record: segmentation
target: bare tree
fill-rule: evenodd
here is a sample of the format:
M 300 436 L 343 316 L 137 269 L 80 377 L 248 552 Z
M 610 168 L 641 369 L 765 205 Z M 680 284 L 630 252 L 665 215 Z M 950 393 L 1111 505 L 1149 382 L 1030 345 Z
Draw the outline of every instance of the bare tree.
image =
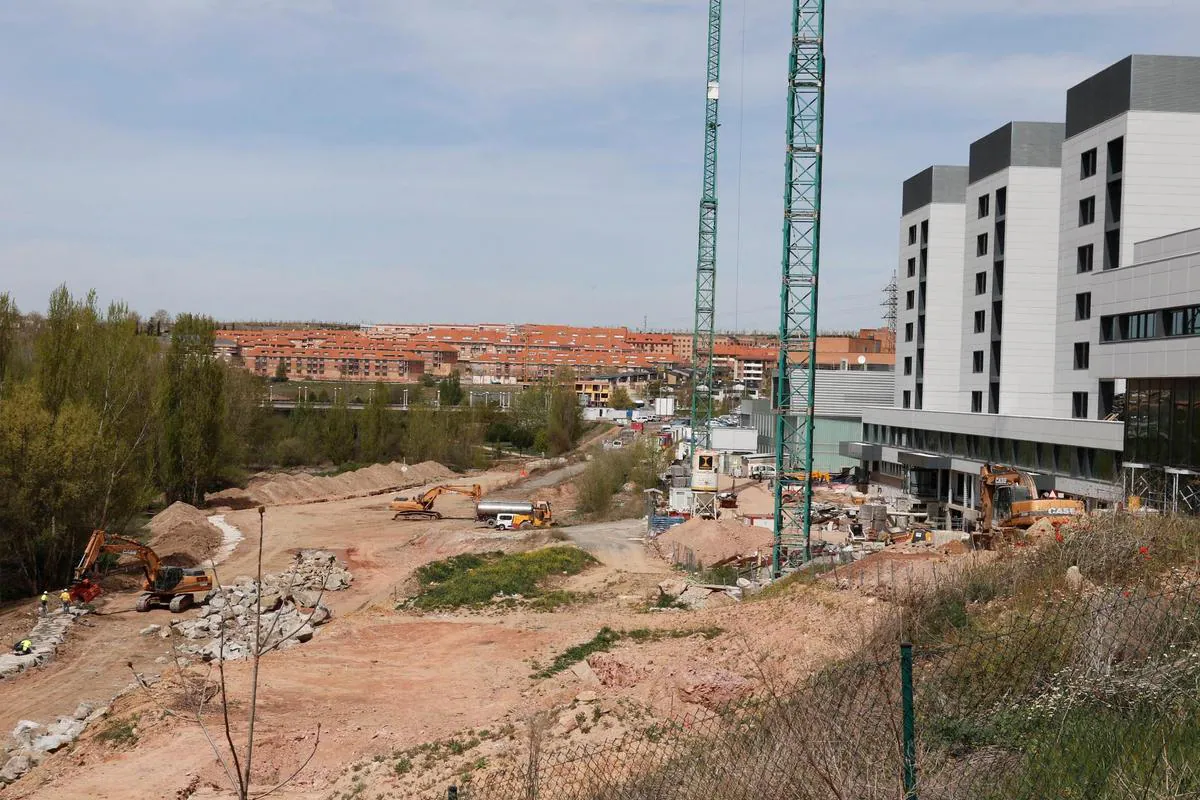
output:
M 228 618 L 222 613 L 217 640 L 218 653 L 206 663 L 206 670 L 201 676 L 190 675 L 181 653 L 176 649 L 176 663 L 181 679 L 188 716 L 197 723 L 238 800 L 258 800 L 279 791 L 298 777 L 315 755 L 320 743 L 321 727 L 318 723 L 312 748 L 304 759 L 287 777 L 270 787 L 256 790 L 253 786 L 252 773 L 262 657 L 296 636 L 298 632 L 311 623 L 322 606 L 325 574 L 313 608 L 293 631 L 281 630 L 280 614 L 274 614 L 264 630 L 263 615 L 279 608 L 263 609 L 263 548 L 265 507 L 259 506 L 260 527 L 256 566 L 257 593 L 253 612 L 254 640 L 250 656 L 252 662 L 245 733 L 239 735 L 232 717 L 225 664 Z M 221 723 L 214 735 L 204 717 L 206 707 L 215 698 L 219 698 Z M 295 593 L 301 555 L 297 554 L 285 588 L 281 592 L 280 603 Z M 150 694 L 156 705 L 165 713 L 172 716 L 179 715 Z M 149 693 L 149 685 L 134 671 L 135 680 Z M 223 588 L 218 579 L 214 581 L 217 591 Z

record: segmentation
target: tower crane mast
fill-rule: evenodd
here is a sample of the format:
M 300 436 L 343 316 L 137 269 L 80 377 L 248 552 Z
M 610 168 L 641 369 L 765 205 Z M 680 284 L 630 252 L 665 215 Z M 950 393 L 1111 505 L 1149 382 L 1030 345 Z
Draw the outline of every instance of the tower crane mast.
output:
M 706 100 L 702 198 L 700 203 L 695 301 L 695 324 L 693 337 L 692 430 L 692 450 L 710 448 L 713 411 L 714 371 L 713 356 L 715 313 L 717 210 L 717 158 L 722 0 L 709 0 L 707 43 Z
M 792 0 L 792 42 L 789 62 L 779 349 L 774 391 L 776 422 L 776 481 L 774 503 L 773 573 L 780 574 L 785 558 L 793 562 L 800 551 L 805 561 L 811 558 L 810 533 L 813 487 L 813 442 L 816 366 L 817 308 L 822 183 L 825 77 L 824 30 L 825 0 Z

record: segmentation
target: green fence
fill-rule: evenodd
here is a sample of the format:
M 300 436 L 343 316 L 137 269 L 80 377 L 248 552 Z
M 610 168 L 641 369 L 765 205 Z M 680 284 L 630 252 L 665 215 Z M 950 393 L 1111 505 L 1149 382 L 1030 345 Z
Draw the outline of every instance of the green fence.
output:
M 1012 611 L 985 626 L 966 624 L 953 606 L 924 615 L 921 631 L 891 625 L 889 640 L 864 647 L 861 657 L 828 669 L 798 685 L 774 688 L 759 698 L 603 744 L 551 750 L 548 744 L 533 746 L 526 764 L 514 774 L 488 776 L 451 792 L 464 800 L 884 800 L 967 800 L 1068 798 L 1072 800 L 1175 800 L 1200 797 L 1200 593 L 1197 585 L 1176 575 L 1173 585 L 1132 589 L 1100 589 L 1040 598 L 1024 612 Z

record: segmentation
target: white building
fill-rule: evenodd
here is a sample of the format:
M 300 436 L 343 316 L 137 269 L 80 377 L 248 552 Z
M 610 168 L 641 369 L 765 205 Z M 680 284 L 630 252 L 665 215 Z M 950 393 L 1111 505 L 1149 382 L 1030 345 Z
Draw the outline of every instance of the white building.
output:
M 897 316 L 895 403 L 902 408 L 952 410 L 957 408 L 959 387 L 957 357 L 961 347 L 961 298 L 958 288 L 962 267 L 966 188 L 968 169 L 962 166 L 933 166 L 905 181 L 903 188 L 903 211 L 900 234 L 900 262 L 898 272 L 899 305 Z
M 901 302 L 896 401 L 891 408 L 864 408 L 861 440 L 842 442 L 840 453 L 859 460 L 876 480 L 903 487 L 949 524 L 976 517 L 978 469 L 986 462 L 1008 463 L 1035 474 L 1041 489 L 1055 489 L 1095 501 L 1115 502 L 1134 493 L 1158 507 L 1200 511 L 1200 57 L 1130 56 L 1067 91 L 1065 123 L 1011 123 L 974 143 L 961 206 L 943 194 L 939 205 L 927 189 L 913 202 L 918 175 L 905 183 L 900 254 Z M 922 224 L 940 205 L 963 216 L 959 259 L 922 270 Z M 954 234 L 931 226 L 942 243 Z M 957 303 L 935 302 L 953 291 Z
M 1056 416 L 1094 419 L 1109 416 L 1115 388 L 1108 377 L 1098 380 L 1090 373 L 1090 361 L 1101 342 L 1095 313 L 1097 288 L 1106 272 L 1123 268 L 1133 260 L 1135 244 L 1200 226 L 1200 58 L 1137 55 L 1128 57 L 1068 90 L 1062 177 L 1056 363 Z M 1160 285 L 1159 307 L 1171 306 L 1171 286 Z
M 1060 123 L 1012 122 L 971 144 L 964 245 L 959 284 L 962 324 L 959 369 L 962 392 L 954 411 L 1050 416 L 1053 409 L 1054 373 L 1054 341 L 1057 281 L 1060 169 L 1064 126 Z

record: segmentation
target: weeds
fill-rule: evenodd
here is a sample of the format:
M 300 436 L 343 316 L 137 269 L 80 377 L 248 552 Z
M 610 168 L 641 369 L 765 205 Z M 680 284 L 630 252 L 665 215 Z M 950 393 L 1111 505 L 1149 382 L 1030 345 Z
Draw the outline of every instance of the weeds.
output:
M 113 720 L 96 736 L 97 740 L 119 746 L 135 744 L 138 738 L 137 732 L 138 716 L 122 720 Z
M 685 638 L 695 635 L 700 635 L 710 640 L 724 631 L 720 628 L 713 626 L 700 629 L 684 629 L 664 630 L 643 628 L 626 631 L 617 631 L 605 626 L 590 640 L 582 644 L 573 646 L 557 656 L 548 666 L 534 673 L 531 677 L 540 679 L 550 677 L 561 672 L 597 652 L 607 652 L 622 639 L 628 639 L 637 643 L 645 643 L 674 638 Z
M 555 546 L 518 554 L 488 553 L 480 555 L 459 556 L 425 565 L 417 571 L 417 579 L 421 586 L 421 593 L 410 602 L 413 606 L 423 609 L 446 609 L 483 606 L 498 596 L 519 595 L 526 599 L 540 600 L 540 609 L 550 610 L 577 600 L 575 595 L 563 591 L 545 592 L 542 586 L 550 577 L 574 575 L 597 563 L 593 557 L 578 548 Z

